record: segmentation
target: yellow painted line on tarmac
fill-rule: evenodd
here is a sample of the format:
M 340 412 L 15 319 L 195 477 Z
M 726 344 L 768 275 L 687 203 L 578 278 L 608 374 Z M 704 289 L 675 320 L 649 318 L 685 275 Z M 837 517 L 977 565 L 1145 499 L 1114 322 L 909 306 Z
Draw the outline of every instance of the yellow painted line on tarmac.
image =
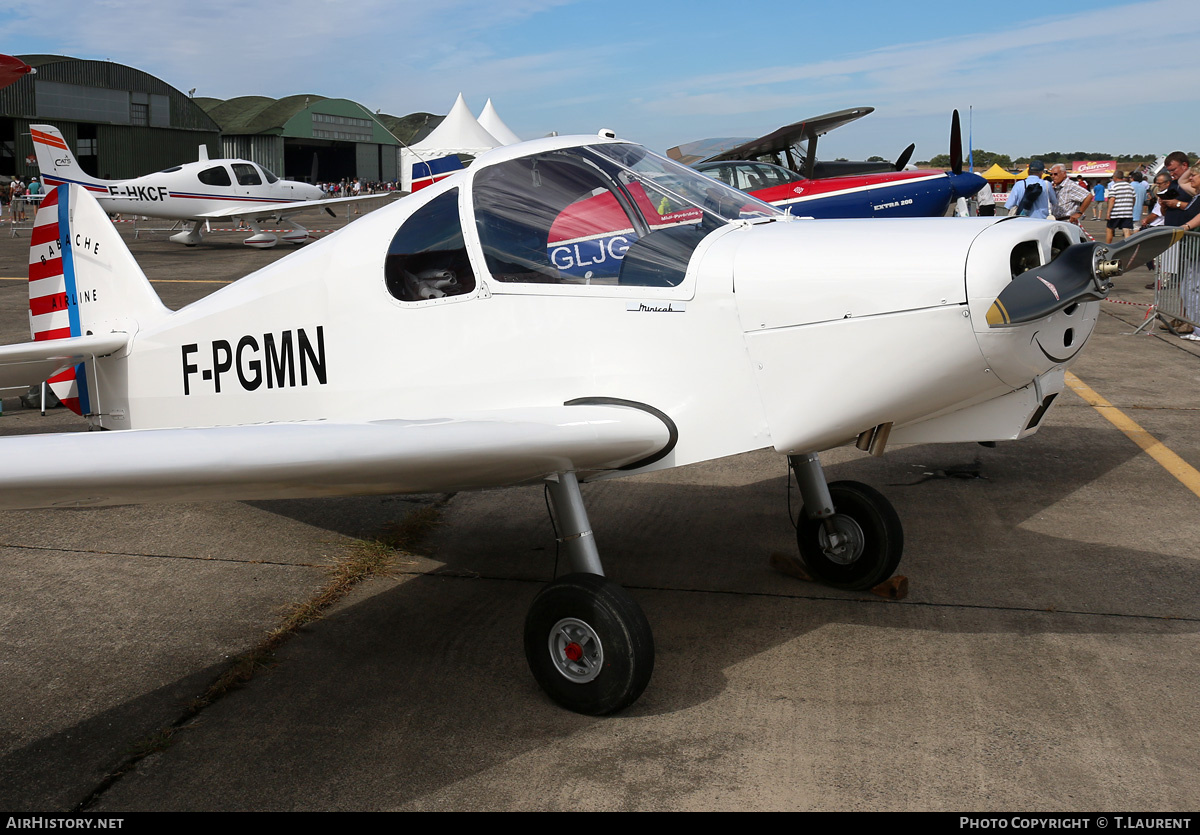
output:
M 1072 390 L 1162 466 L 1168 472 L 1200 498 L 1200 472 L 1193 467 L 1108 401 L 1070 372 L 1065 372 L 1066 383 Z

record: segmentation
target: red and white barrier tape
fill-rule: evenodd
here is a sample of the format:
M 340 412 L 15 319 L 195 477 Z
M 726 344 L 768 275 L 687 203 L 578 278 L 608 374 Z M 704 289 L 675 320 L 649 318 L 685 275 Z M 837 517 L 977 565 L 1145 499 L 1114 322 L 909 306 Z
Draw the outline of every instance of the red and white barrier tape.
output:
M 1113 303 L 1152 308 L 1156 307 L 1153 303 L 1149 304 L 1134 302 L 1111 298 L 1107 298 L 1104 300 Z

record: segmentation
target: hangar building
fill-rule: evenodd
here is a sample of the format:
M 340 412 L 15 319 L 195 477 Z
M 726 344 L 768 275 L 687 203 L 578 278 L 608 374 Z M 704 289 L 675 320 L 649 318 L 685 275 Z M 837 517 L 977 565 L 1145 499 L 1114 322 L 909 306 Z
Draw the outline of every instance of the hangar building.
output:
M 104 178 L 129 178 L 197 159 L 199 145 L 206 145 L 210 156 L 219 156 L 219 128 L 216 122 L 190 97 L 163 81 L 135 68 L 112 62 L 47 55 L 17 55 L 37 71 L 0 91 L 0 176 L 18 175 L 25 179 L 38 175 L 28 126 L 32 123 L 52 124 L 60 130 L 86 172 Z
M 289 179 L 312 182 L 335 181 L 357 177 L 367 180 L 394 180 L 398 176 L 397 153 L 400 143 L 381 121 L 383 117 L 350 100 L 312 95 L 294 95 L 279 99 L 257 96 L 247 96 L 226 100 L 199 98 L 195 100 L 219 124 L 223 142 L 222 156 L 251 159 Z

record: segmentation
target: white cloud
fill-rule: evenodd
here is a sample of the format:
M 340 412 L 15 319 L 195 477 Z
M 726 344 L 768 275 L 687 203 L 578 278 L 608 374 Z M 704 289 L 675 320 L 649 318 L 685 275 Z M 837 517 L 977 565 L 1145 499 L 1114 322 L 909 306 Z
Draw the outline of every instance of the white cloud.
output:
M 572 0 L 447 0 L 435 4 L 410 0 L 293 0 L 268 14 L 243 0 L 211 0 L 203 5 L 181 0 L 10 1 L 0 13 L 0 36 L 18 52 L 51 52 L 127 63 L 202 96 L 315 94 L 350 98 L 391 113 L 445 112 L 460 90 L 476 109 L 491 95 L 512 127 L 523 135 L 608 125 L 660 148 L 703 136 L 762 133 L 802 117 L 852 106 L 874 106 L 874 117 L 834 133 L 825 146 L 848 155 L 884 153 L 894 134 L 918 141 L 918 157 L 944 151 L 950 109 L 975 106 L 978 145 L 1014 153 L 1049 147 L 1121 148 L 1136 142 L 1186 146 L 1200 126 L 1188 107 L 1170 107 L 1170 119 L 1154 118 L 1148 108 L 1173 102 L 1194 74 L 1191 57 L 1200 31 L 1189 0 L 1162 0 L 1038 18 L 981 33 L 954 34 L 854 53 L 851 38 L 844 56 L 805 61 L 798 41 L 795 62 L 751 64 L 760 55 L 780 56 L 781 48 L 737 52 L 735 70 L 712 62 L 734 54 L 679 51 L 690 40 L 679 33 L 711 29 L 711 21 L 680 21 L 678 26 L 580 29 L 589 9 L 569 8 Z M 833 37 L 820 44 L 828 56 Z
M 947 36 L 824 60 L 755 67 L 689 78 L 682 92 L 678 83 L 663 83 L 647 93 L 642 112 L 709 124 L 712 136 L 740 127 L 763 131 L 823 111 L 863 105 L 875 106 L 875 133 L 879 117 L 945 117 L 956 107 L 965 111 L 968 105 L 1002 118 L 1004 128 L 988 140 L 987 148 L 1018 142 L 1044 150 L 1102 146 L 1121 152 L 1115 144 L 1127 144 L 1133 128 L 1124 114 L 1128 109 L 1178 101 L 1180 88 L 1194 76 L 1194 51 L 1200 35 L 1200 23 L 1189 0 L 1157 0 L 1115 8 L 1047 17 L 1011 27 L 990 27 L 986 33 Z M 941 118 L 923 134 L 924 144 L 934 150 L 947 142 Z M 1198 120 L 1185 111 L 1176 123 L 1196 128 Z M 1159 22 L 1163 25 L 1118 26 L 1115 21 Z M 1154 141 L 1152 125 L 1140 126 L 1148 141 Z M 761 119 L 727 117 L 758 115 Z
M 199 94 L 223 98 L 246 94 L 284 95 L 305 92 L 350 97 L 347 78 L 372 82 L 378 88 L 391 76 L 391 87 L 411 86 L 420 73 L 464 49 L 464 44 L 479 35 L 559 6 L 571 0 L 508 0 L 500 4 L 478 0 L 439 0 L 438 4 L 408 0 L 290 0 L 267 15 L 261 5 L 235 0 L 212 0 L 203 4 L 178 0 L 95 0 L 88 2 L 45 3 L 40 0 L 15 0 L 0 16 L 0 40 L 23 45 L 17 52 L 45 51 L 77 57 L 109 59 L 142 69 L 182 88 L 197 86 Z M 469 48 L 480 60 L 492 57 L 476 42 Z M 32 47 L 39 39 L 51 46 Z

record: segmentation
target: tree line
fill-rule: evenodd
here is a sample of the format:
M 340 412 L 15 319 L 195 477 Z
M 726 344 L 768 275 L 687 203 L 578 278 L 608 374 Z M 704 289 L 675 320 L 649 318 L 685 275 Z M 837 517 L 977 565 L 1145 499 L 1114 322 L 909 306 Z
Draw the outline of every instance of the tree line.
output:
M 1102 160 L 1116 160 L 1119 166 L 1134 166 L 1152 162 L 1157 158 L 1156 154 L 1131 154 L 1117 155 L 1080 151 L 1068 153 L 1053 151 L 1013 159 L 1009 155 L 992 152 L 976 148 L 973 153 L 974 167 L 978 170 L 985 170 L 995 164 L 1005 169 L 1024 168 L 1032 158 L 1041 159 L 1048 166 L 1060 163 L 1068 165 L 1075 160 L 1097 161 Z M 951 158 L 948 153 L 934 156 L 930 160 L 915 163 L 920 166 L 947 168 L 951 167 Z M 1197 154 L 1193 152 L 1187 152 L 1194 165 L 1197 159 Z

